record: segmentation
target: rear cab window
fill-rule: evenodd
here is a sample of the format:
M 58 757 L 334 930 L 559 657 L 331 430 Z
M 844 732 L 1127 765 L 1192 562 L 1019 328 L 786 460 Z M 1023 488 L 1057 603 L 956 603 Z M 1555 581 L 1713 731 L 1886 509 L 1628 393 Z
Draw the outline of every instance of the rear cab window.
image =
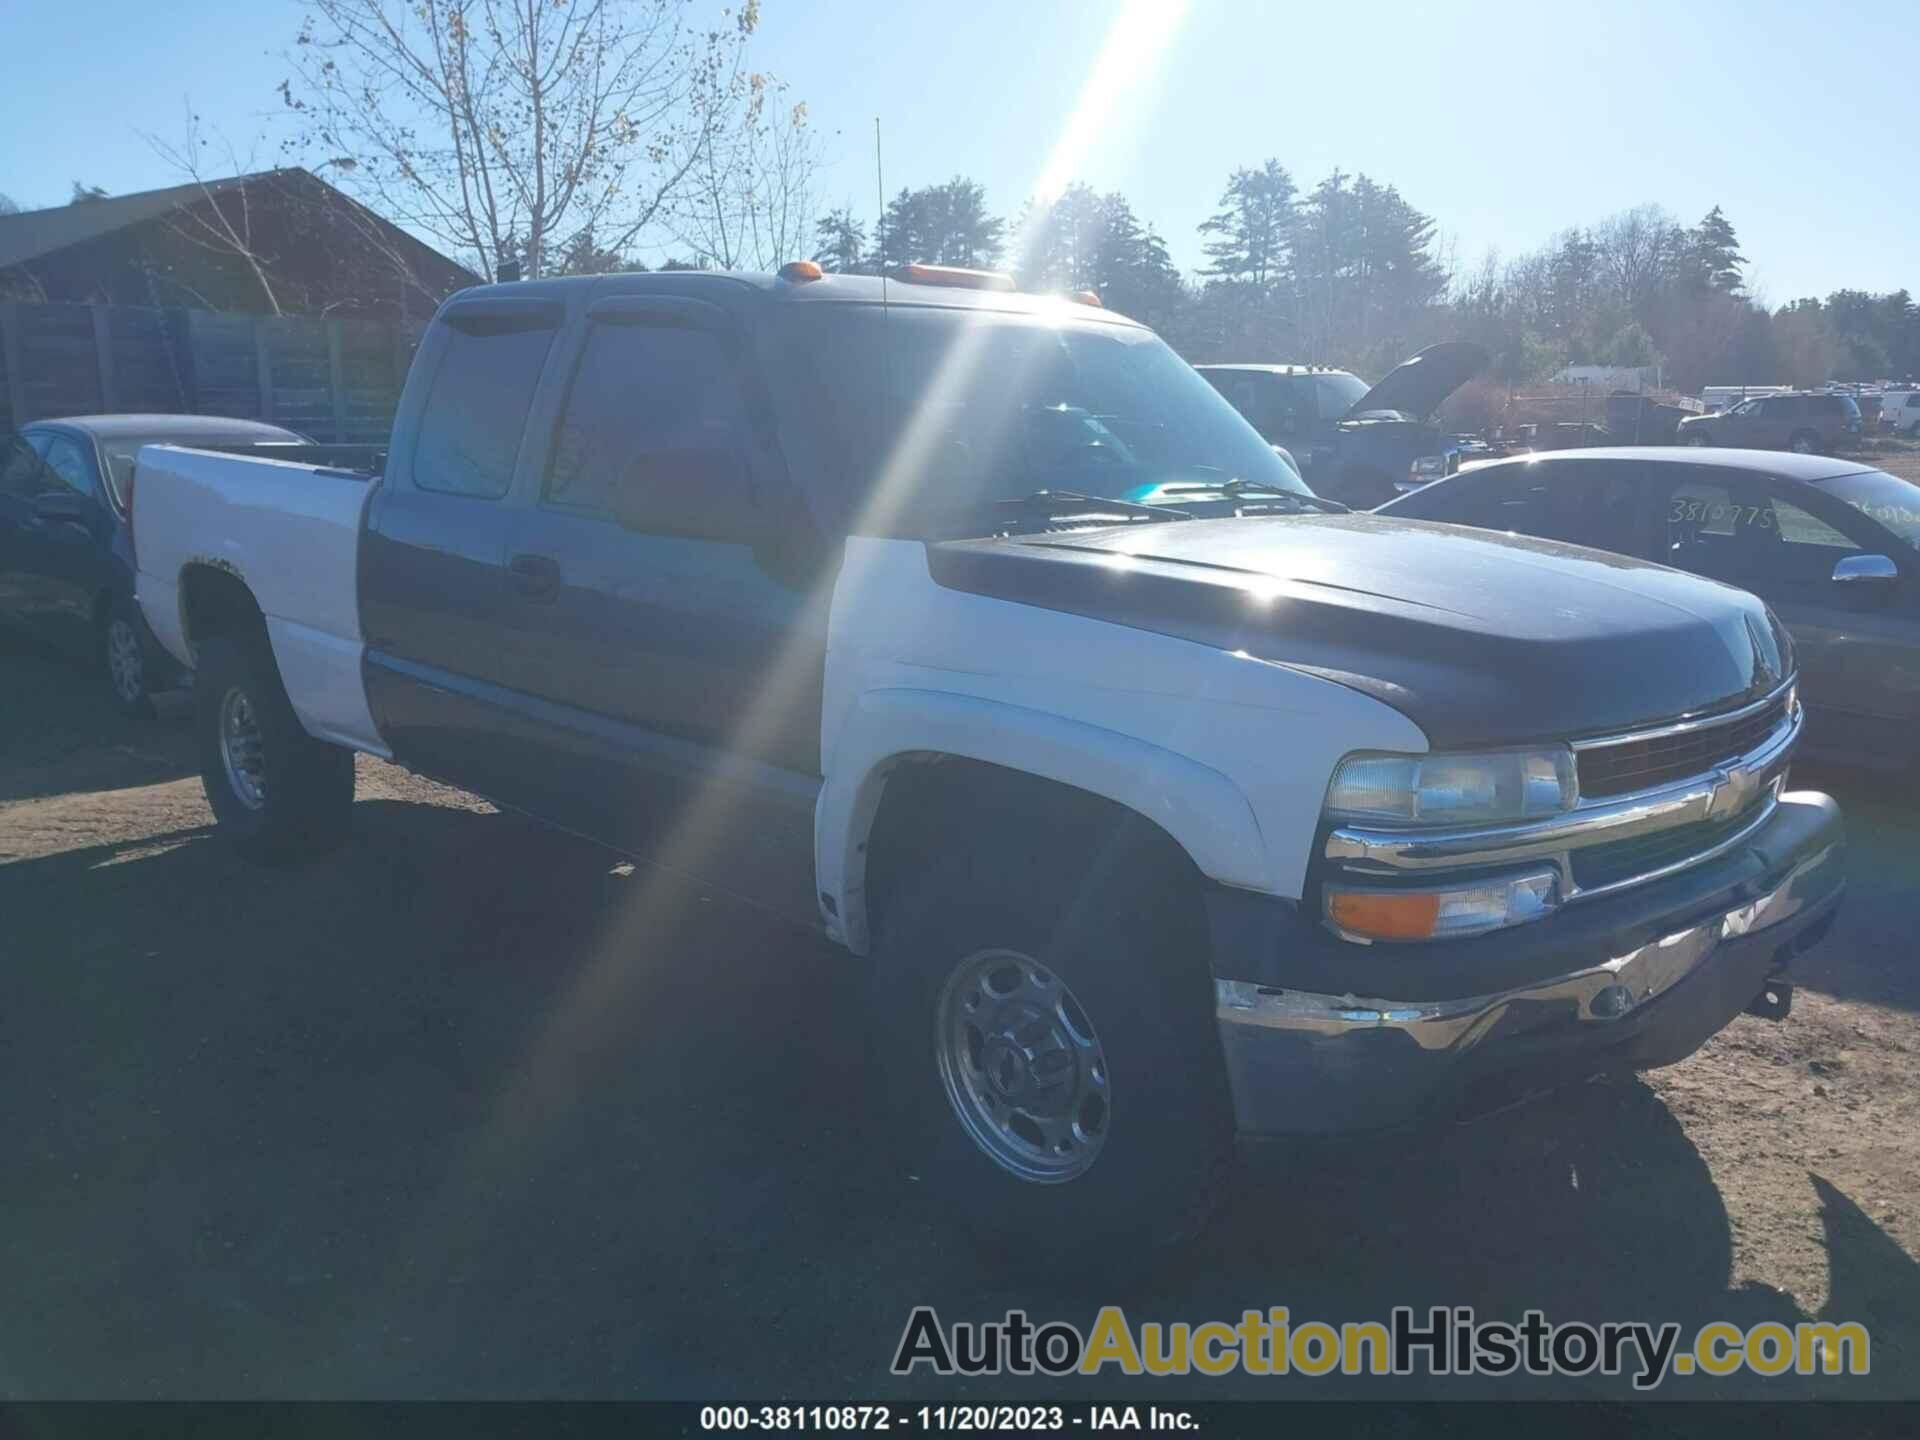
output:
M 557 328 L 558 307 L 541 306 L 523 311 L 501 309 L 463 313 L 452 306 L 440 322 L 445 331 L 443 348 L 422 415 L 413 455 L 413 481 L 420 490 L 485 499 L 501 499 L 510 488 L 526 423 Z

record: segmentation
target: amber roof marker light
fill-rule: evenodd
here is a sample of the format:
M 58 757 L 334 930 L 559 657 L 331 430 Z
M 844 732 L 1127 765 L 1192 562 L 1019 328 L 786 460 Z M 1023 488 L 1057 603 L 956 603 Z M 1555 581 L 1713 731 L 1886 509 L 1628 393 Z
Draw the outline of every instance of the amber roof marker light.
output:
M 777 273 L 780 278 L 791 283 L 803 283 L 823 280 L 825 273 L 818 263 L 811 260 L 794 260 L 782 265 Z
M 1013 276 L 1007 273 L 909 262 L 887 272 L 890 277 L 903 283 L 1003 292 L 1012 292 L 1017 288 Z

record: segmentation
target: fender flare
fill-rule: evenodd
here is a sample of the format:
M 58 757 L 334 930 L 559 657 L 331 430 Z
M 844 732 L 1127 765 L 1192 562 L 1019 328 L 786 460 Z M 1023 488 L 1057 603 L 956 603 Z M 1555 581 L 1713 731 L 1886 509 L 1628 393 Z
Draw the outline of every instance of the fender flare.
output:
M 893 762 L 910 755 L 948 755 L 989 763 L 1092 793 L 1136 812 L 1161 827 L 1209 879 L 1238 888 L 1269 889 L 1266 844 L 1252 806 L 1233 780 L 1206 765 L 1160 746 L 1085 722 L 975 696 L 908 688 L 870 690 L 860 696 L 845 719 L 816 805 L 815 838 L 819 888 L 829 934 L 857 954 L 868 953 L 865 847 Z

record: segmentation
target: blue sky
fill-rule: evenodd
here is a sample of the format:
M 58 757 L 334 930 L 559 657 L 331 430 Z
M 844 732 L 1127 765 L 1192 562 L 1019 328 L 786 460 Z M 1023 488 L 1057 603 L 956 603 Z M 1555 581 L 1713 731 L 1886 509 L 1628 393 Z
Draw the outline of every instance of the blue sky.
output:
M 1305 188 L 1336 166 L 1396 184 L 1411 202 L 1434 215 L 1463 265 L 1492 248 L 1518 254 L 1564 227 L 1653 200 L 1690 223 L 1718 202 L 1736 225 L 1759 292 L 1774 303 L 1843 286 L 1920 289 L 1920 196 L 1910 156 L 1920 124 L 1920 82 L 1910 42 L 1892 43 L 1897 7 L 1776 1 L 1547 7 L 1520 3 L 1263 5 L 1246 0 L 1192 0 L 1169 36 L 1117 87 L 1073 168 L 1095 188 L 1123 190 L 1188 267 L 1201 261 L 1195 226 L 1212 210 L 1231 168 L 1277 156 Z M 974 0 L 939 7 L 906 0 L 766 0 L 753 61 L 786 77 L 828 136 L 830 163 L 819 182 L 822 203 L 873 210 L 872 119 L 883 118 L 888 190 L 966 174 L 983 181 L 996 208 L 1011 216 L 1038 181 L 1075 111 L 1120 5 L 1089 0 Z M 14 59 L 0 102 L 0 190 L 27 206 L 64 202 L 75 178 L 121 193 L 176 181 L 138 132 L 178 136 L 188 95 L 208 126 L 274 164 L 274 88 L 302 8 L 274 1 L 0 0 L 0 30 Z

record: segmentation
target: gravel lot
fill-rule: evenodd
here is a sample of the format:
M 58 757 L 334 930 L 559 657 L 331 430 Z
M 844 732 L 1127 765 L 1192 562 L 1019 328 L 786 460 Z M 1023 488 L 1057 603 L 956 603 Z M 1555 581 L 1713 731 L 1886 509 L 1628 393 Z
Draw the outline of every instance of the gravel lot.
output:
M 719 1399 L 1022 1398 L 1011 1382 L 898 1381 L 886 1369 L 911 1304 L 935 1302 L 946 1319 L 998 1317 L 1008 1306 L 1085 1323 L 1103 1300 L 1142 1318 L 1236 1319 L 1244 1307 L 1289 1304 L 1297 1320 L 1381 1318 L 1392 1305 L 1471 1304 L 1484 1316 L 1663 1320 L 1862 1319 L 1874 1333 L 1869 1379 L 1670 1381 L 1662 1395 L 1920 1396 L 1920 975 L 1912 958 L 1920 874 L 1920 798 L 1856 777 L 1822 777 L 1851 815 L 1853 890 L 1833 939 L 1804 965 L 1790 1021 L 1739 1020 L 1691 1061 L 1640 1082 L 1581 1087 L 1467 1124 L 1437 1123 L 1412 1133 L 1250 1152 L 1217 1230 L 1150 1290 L 1078 1295 L 1023 1282 L 922 1220 L 914 1187 L 862 1128 L 860 977 L 838 951 L 392 767 L 363 761 L 354 840 L 344 852 L 303 871 L 248 869 L 212 836 L 179 704 L 144 729 L 107 719 L 75 669 L 0 637 L 0 1190 L 0 1397 L 607 1396 Z M 1078 1398 L 1625 1393 L 1624 1382 L 1234 1379 L 1039 1386 Z

